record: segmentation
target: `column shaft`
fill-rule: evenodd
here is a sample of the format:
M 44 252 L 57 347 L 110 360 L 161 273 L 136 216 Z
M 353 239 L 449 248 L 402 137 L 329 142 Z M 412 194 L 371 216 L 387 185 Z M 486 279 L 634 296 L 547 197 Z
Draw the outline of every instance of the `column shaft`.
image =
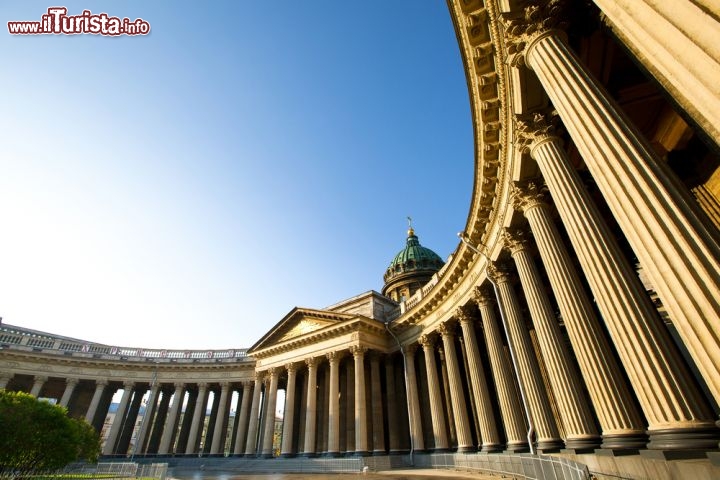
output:
M 286 365 L 288 376 L 286 391 L 283 421 L 283 429 L 281 455 L 285 457 L 295 456 L 295 452 L 293 448 L 294 430 L 296 383 L 296 366 L 293 364 Z
M 372 431 L 373 429 L 372 439 L 373 443 L 372 448 L 373 454 L 380 455 L 385 454 L 385 436 L 383 418 L 383 408 L 381 384 L 380 371 L 380 358 L 379 354 L 374 352 L 370 357 L 371 375 L 371 387 Z
M 125 382 L 122 397 L 111 426 L 109 434 L 103 449 L 103 455 L 112 455 L 116 453 L 115 448 L 125 417 L 130 400 L 132 396 L 132 392 L 134 384 L 133 382 Z
M 305 456 L 316 456 L 316 440 L 317 406 L 317 369 L 318 359 L 314 358 L 306 359 L 308 370 L 307 379 L 308 383 L 306 403 L 305 436 L 303 448 L 303 452 Z
M 75 388 L 78 383 L 78 379 L 72 378 L 68 378 L 66 381 L 66 387 L 62 396 L 59 403 L 62 406 L 67 408 Z
M 252 385 L 248 382 L 242 382 L 242 396 L 240 409 L 238 413 L 239 417 L 235 441 L 235 445 L 233 453 L 236 456 L 242 455 L 244 451 L 250 412 L 249 411 L 252 395 L 251 393 L 252 389 Z
M 194 409 L 191 426 L 185 453 L 188 454 L 200 453 L 198 451 L 199 442 L 202 436 L 204 425 L 204 420 L 206 415 L 207 401 L 207 383 L 200 383 L 198 386 L 198 391 L 195 409 Z M 173 408 L 176 406 L 173 403 Z
M 633 250 L 645 270 L 716 400 L 720 401 L 720 323 L 706 320 L 720 318 L 720 248 L 716 236 L 697 214 L 697 209 L 687 192 L 683 190 L 635 129 L 617 109 L 611 99 L 580 63 L 555 31 L 539 34 L 527 46 L 527 62 L 537 74 L 553 103 Z M 677 412 L 682 420 L 671 425 L 706 424 L 707 414 L 691 407 L 692 412 Z M 683 411 L 686 407 L 670 408 Z
M 454 329 L 447 324 L 444 324 L 438 329 L 442 337 L 446 357 L 451 399 L 458 443 L 457 450 L 459 453 L 472 451 L 476 448 L 474 448 L 462 384 L 462 378 L 460 372 L 454 340 Z
M 172 399 L 172 405 L 166 419 L 158 451 L 158 454 L 162 455 L 166 455 L 170 454 L 176 431 L 177 424 L 181 410 L 183 399 L 184 385 L 180 383 L 175 383 L 175 390 Z
M 266 396 L 267 404 L 264 428 L 262 451 L 261 453 L 264 458 L 272 458 L 274 454 L 273 451 L 273 445 L 275 421 L 275 411 L 276 409 L 279 371 L 275 368 L 271 368 L 269 371 L 269 385 Z
M 221 392 L 218 404 L 218 415 L 216 419 L 214 429 L 210 453 L 213 455 L 224 456 L 224 445 L 227 434 L 227 426 L 229 411 L 229 399 L 228 395 L 230 386 L 226 381 L 221 384 Z
M 139 430 L 137 436 L 136 445 L 133 453 L 143 455 L 147 453 L 148 434 L 150 433 L 152 425 L 153 417 L 156 407 L 160 385 L 155 384 L 152 385 Z
M 523 415 L 523 408 L 516 392 L 515 383 L 512 372 L 511 366 L 505 354 L 500 328 L 493 308 L 494 302 L 492 295 L 483 290 L 476 290 L 476 298 L 483 322 L 485 342 L 487 346 L 491 369 L 492 370 L 501 413 L 503 420 L 507 442 L 506 447 L 509 452 L 524 452 L 528 450 L 528 444 L 526 438 L 527 427 Z
M 421 417 L 417 384 L 414 355 L 416 349 L 416 345 L 411 345 L 403 348 L 405 372 L 405 380 L 407 383 L 407 394 L 409 406 L 409 417 L 410 437 L 413 451 L 424 451 L 425 449 L 422 431 Z
M 340 451 L 340 427 L 339 368 L 340 357 L 338 352 L 332 352 L 327 355 L 329 363 L 329 381 L 328 430 L 328 446 L 327 453 L 330 455 L 338 455 Z
M 367 413 L 366 400 L 365 370 L 364 365 L 364 354 L 367 349 L 363 347 L 352 347 L 351 351 L 354 357 L 355 377 L 355 453 L 359 455 L 366 455 L 368 451 Z
M 253 456 L 257 454 L 257 449 L 260 406 L 260 399 L 262 388 L 262 377 L 256 373 L 256 377 L 254 383 L 253 395 L 248 426 L 248 433 L 246 442 L 245 453 L 246 456 Z
M 104 391 L 108 384 L 107 380 L 96 380 L 96 387 L 85 417 L 89 424 L 93 424 L 97 411 L 100 402 L 103 395 Z
M 520 387 L 531 416 L 537 437 L 537 445 L 539 450 L 553 450 L 562 447 L 563 443 L 560 437 L 552 412 L 548 397 L 543 385 L 540 371 L 525 322 L 522 316 L 519 304 L 508 274 L 491 267 L 489 274 L 497 286 L 498 301 L 504 314 L 508 338 L 516 364 L 516 368 L 519 374 L 521 383 Z
M 588 297 L 583 289 L 579 275 L 572 262 L 540 192 L 532 186 L 522 191 L 518 190 L 516 194 L 517 202 L 523 210 L 532 230 L 570 340 L 602 430 L 603 448 L 616 449 L 628 448 L 632 449 L 643 448 L 647 440 L 642 419 L 632 400 L 628 386 L 623 378 L 610 346 Z
M 419 338 L 419 343 L 422 345 L 425 359 L 426 372 L 428 381 L 428 387 L 430 406 L 430 412 L 432 421 L 434 441 L 434 451 L 440 452 L 449 450 L 447 431 L 437 370 L 434 346 L 434 340 L 425 335 Z

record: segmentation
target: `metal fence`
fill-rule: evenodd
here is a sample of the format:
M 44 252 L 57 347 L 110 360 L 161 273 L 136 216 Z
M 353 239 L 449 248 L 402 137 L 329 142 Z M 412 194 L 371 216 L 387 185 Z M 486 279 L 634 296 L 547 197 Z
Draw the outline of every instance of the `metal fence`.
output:
M 151 478 L 161 480 L 167 480 L 168 464 L 164 463 L 140 464 L 132 462 L 100 462 L 95 464 L 78 463 L 70 465 L 64 469 L 63 473 L 68 474 L 74 474 L 97 475 L 100 477 L 112 476 L 114 478 Z
M 433 454 L 415 456 L 415 467 L 426 468 L 452 469 L 484 473 L 498 474 L 521 480 L 541 479 L 546 480 L 587 480 L 591 478 L 587 466 L 565 458 L 546 455 L 512 454 Z

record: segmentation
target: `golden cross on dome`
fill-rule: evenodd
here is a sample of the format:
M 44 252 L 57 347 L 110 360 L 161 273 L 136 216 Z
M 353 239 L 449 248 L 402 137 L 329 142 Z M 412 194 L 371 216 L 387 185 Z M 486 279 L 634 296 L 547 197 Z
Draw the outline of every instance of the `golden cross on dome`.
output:
M 412 218 L 409 216 L 407 216 L 408 224 L 408 236 L 410 236 L 414 235 L 414 230 L 412 226 Z

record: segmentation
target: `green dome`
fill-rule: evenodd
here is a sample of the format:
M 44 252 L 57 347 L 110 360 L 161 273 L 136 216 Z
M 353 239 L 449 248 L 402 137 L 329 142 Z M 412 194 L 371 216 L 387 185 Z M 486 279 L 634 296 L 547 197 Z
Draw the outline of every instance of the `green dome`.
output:
M 398 275 L 413 272 L 436 272 L 444 265 L 444 261 L 432 250 L 421 245 L 417 236 L 414 233 L 414 231 L 411 227 L 408 231 L 408 235 L 405 248 L 398 253 L 391 262 L 384 276 L 384 279 L 386 283 L 394 277 Z

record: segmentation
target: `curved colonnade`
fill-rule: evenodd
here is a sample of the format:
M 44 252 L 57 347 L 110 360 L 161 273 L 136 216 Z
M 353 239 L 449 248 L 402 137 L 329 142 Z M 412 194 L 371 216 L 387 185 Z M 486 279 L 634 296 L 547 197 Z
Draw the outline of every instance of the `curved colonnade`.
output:
M 652 83 L 666 103 L 681 111 L 664 116 L 707 142 L 711 161 L 717 161 L 720 55 L 710 33 L 720 33 L 720 15 L 707 1 L 677 1 L 673 7 L 649 0 L 595 0 L 596 7 L 573 1 L 451 0 L 449 5 L 467 75 L 476 147 L 474 191 L 466 229 L 453 256 L 425 287 L 399 306 L 373 291 L 324 310 L 294 309 L 241 358 L 136 362 L 9 346 L 0 351 L 0 369 L 7 386 L 48 396 L 51 377 L 68 379 L 52 388 L 57 401 L 91 420 L 109 402 L 104 384 L 125 387 L 116 418 L 134 419 L 147 391 L 145 417 L 154 419 L 138 426 L 136 455 L 358 455 L 415 452 L 479 452 L 648 453 L 649 457 L 699 456 L 717 450 L 720 433 L 716 425 L 720 395 L 720 265 L 718 187 L 710 181 L 689 187 L 682 184 L 660 147 L 669 143 L 668 134 L 651 138 L 611 89 L 617 70 L 600 79 L 591 52 L 598 44 L 613 45 L 655 78 Z M 118 420 L 112 425 L 104 453 L 127 454 L 130 435 Z M 204 415 L 209 390 L 214 392 L 211 413 Z M 169 398 L 185 395 L 183 408 Z

